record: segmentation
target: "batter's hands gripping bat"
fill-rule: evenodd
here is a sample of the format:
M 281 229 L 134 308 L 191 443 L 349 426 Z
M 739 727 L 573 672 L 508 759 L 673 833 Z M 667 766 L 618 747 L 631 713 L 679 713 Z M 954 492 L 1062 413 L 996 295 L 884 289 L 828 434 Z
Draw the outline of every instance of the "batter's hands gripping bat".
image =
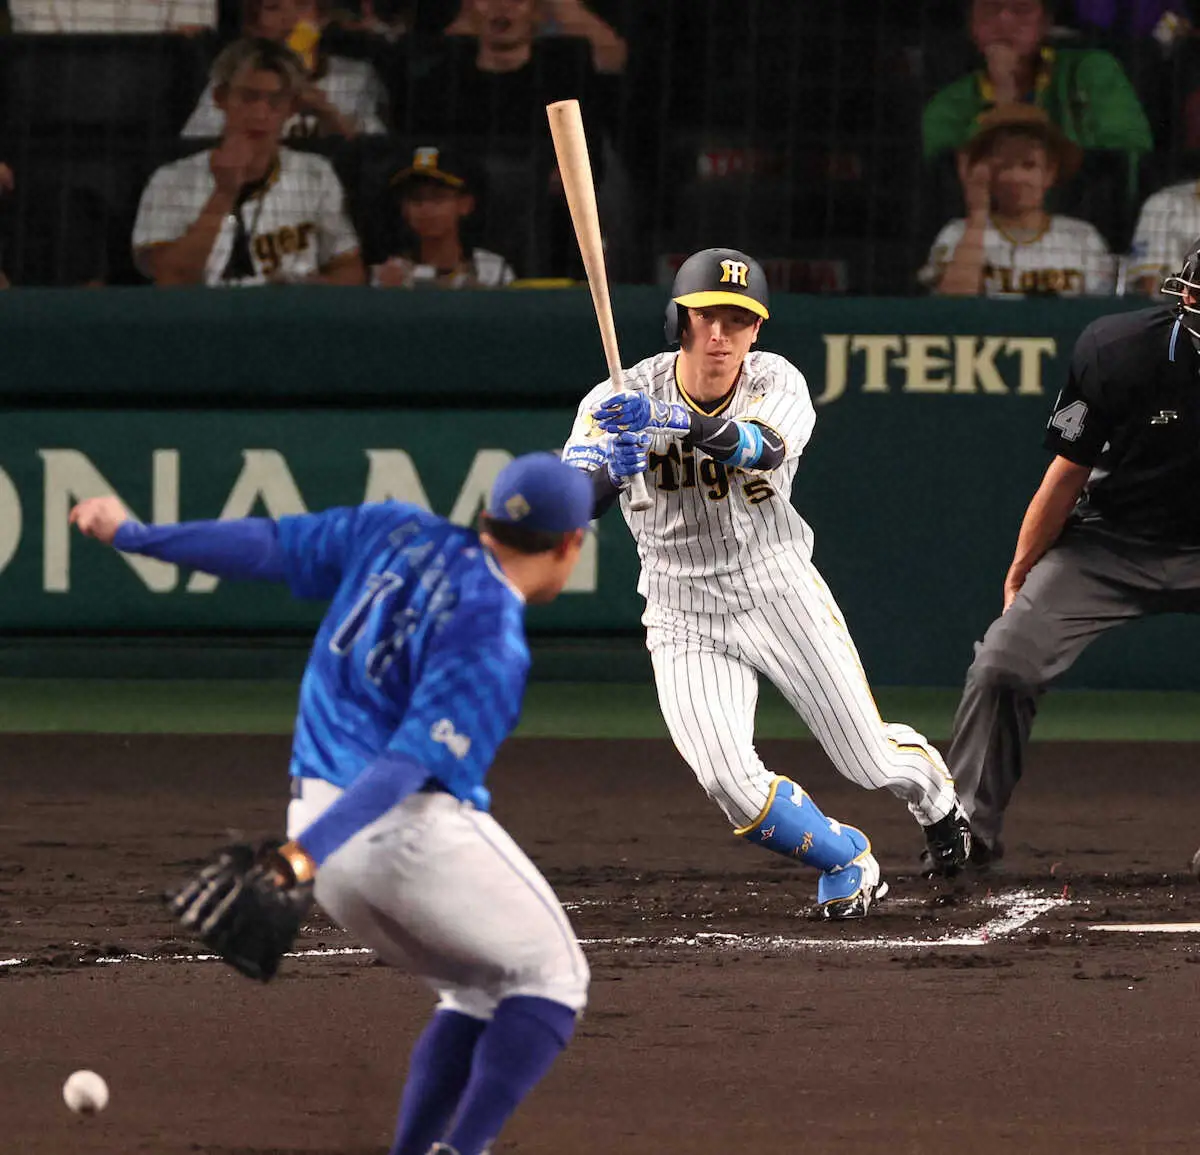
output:
M 564 100 L 547 105 L 547 112 L 559 170 L 592 296 L 611 383 L 620 392 L 625 386 L 611 304 L 599 223 L 594 183 L 579 103 L 575 100 Z M 644 475 L 640 473 L 633 476 L 630 483 L 630 508 L 637 511 L 649 509 L 651 502 Z

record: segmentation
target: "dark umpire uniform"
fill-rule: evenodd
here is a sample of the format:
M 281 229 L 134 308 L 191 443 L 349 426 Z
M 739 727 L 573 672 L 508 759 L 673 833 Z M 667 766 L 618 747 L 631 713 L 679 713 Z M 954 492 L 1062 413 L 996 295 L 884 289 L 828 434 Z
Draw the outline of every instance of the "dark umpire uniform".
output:
M 973 860 L 980 866 L 1003 853 L 999 842 L 1005 810 L 1023 771 L 1025 752 L 1040 695 L 1071 666 L 1088 644 L 1110 628 L 1150 613 L 1200 612 L 1200 311 L 1200 245 L 1197 241 L 1179 277 L 1168 278 L 1163 291 L 1182 297 L 1178 309 L 1161 307 L 1100 318 L 1085 329 L 1077 341 L 1067 383 L 1050 416 L 1044 445 L 1056 455 L 1025 517 L 1006 593 L 1012 602 L 978 644 L 955 719 L 948 761 L 974 834 Z

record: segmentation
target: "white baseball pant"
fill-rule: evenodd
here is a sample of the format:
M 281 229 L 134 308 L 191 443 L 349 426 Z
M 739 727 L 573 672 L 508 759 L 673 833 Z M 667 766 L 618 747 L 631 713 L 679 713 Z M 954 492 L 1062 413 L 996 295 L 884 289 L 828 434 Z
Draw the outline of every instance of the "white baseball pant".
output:
M 644 617 L 661 710 L 675 745 L 708 793 L 737 828 L 752 825 L 762 817 L 776 773 L 766 769 L 753 744 L 759 674 L 770 678 L 813 733 L 840 773 L 867 789 L 886 788 L 906 802 L 919 823 L 929 826 L 950 812 L 955 798 L 952 780 L 939 753 L 910 726 L 882 721 L 869 688 L 857 652 L 827 586 L 811 563 L 804 563 L 809 580 L 797 582 L 786 596 L 749 610 L 709 615 L 649 604 Z
M 328 914 L 391 965 L 422 977 L 439 993 L 439 1007 L 488 1020 L 502 999 L 519 995 L 547 998 L 579 1011 L 586 1005 L 590 971 L 564 910 L 546 880 L 503 828 L 489 815 L 443 792 L 413 794 L 361 831 L 329 857 L 318 872 L 314 895 Z M 304 779 L 288 810 L 288 837 L 297 837 L 342 792 L 320 779 Z

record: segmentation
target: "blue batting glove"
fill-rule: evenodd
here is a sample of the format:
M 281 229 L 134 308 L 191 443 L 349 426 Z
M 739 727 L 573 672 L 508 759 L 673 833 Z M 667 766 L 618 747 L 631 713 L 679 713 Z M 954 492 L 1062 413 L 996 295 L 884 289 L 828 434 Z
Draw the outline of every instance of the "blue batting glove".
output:
M 598 425 L 610 434 L 625 431 L 646 431 L 677 436 L 686 435 L 690 430 L 690 417 L 684 405 L 649 398 L 644 393 L 635 391 L 616 394 L 604 400 L 595 410 L 593 415 Z
M 650 401 L 643 392 L 621 392 L 606 398 L 594 411 L 594 419 L 606 432 L 619 433 L 626 430 L 636 432 L 644 429 L 650 417 Z
M 622 486 L 633 476 L 645 472 L 648 466 L 648 452 L 652 439 L 648 433 L 640 432 L 622 431 L 613 438 L 607 467 L 611 478 L 618 487 Z

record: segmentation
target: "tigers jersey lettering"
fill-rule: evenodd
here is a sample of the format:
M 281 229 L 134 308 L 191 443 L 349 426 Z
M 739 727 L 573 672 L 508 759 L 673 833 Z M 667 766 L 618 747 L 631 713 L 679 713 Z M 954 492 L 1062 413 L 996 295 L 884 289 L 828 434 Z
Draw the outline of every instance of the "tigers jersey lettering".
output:
M 638 590 L 649 602 L 689 611 L 714 613 L 760 606 L 786 590 L 800 577 L 799 563 L 811 557 L 812 531 L 789 501 L 799 458 L 812 433 L 816 415 L 802 374 L 782 356 L 753 350 L 746 358 L 724 417 L 756 422 L 783 440 L 786 459 L 774 470 L 760 471 L 721 464 L 705 453 L 664 435 L 653 439 L 646 476 L 652 499 L 650 510 L 633 512 L 624 493 L 620 506 L 636 542 L 642 569 Z M 665 352 L 640 362 L 625 373 L 627 385 L 645 389 L 651 398 L 686 404 L 676 379 L 676 352 Z M 607 435 L 595 425 L 591 410 L 613 390 L 606 379 L 582 400 L 566 451 L 567 459 L 586 460 L 589 450 L 602 449 Z
M 1051 293 L 1061 296 L 1102 295 L 1112 293 L 1115 285 L 1115 261 L 1100 233 L 1088 222 L 1064 216 L 1053 216 L 1044 233 L 1027 241 L 1015 240 L 990 220 L 984 231 L 984 291 L 987 296 L 1008 296 Z M 948 223 L 937 236 L 919 279 L 926 287 L 936 288 L 965 233 L 966 221 L 959 219 Z

